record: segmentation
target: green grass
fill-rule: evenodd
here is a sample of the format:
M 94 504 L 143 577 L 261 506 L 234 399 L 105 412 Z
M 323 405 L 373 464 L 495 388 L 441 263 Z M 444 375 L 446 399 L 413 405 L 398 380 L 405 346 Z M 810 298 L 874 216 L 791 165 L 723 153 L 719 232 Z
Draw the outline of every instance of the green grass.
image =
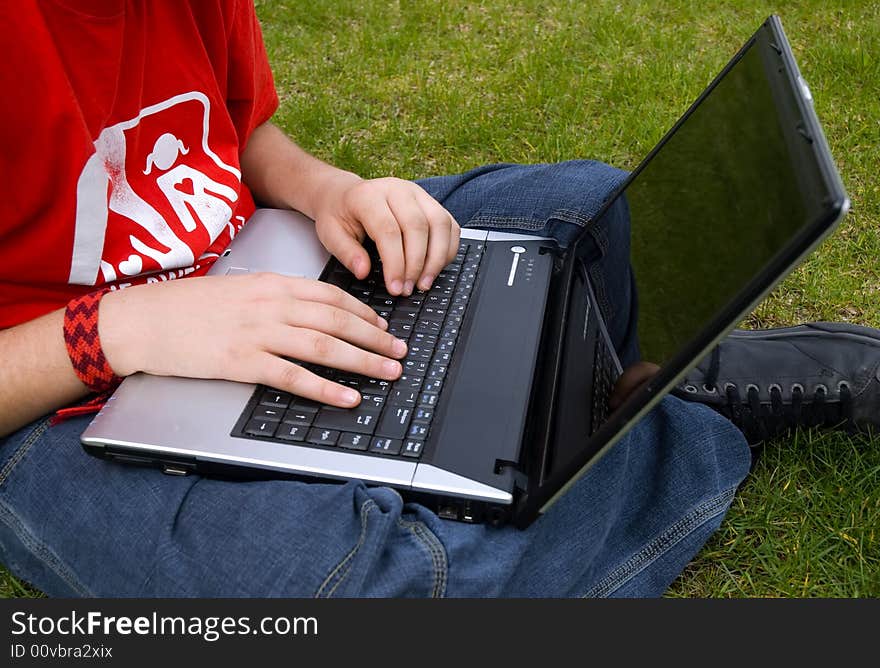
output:
M 488 162 L 544 162 L 590 157 L 632 169 L 770 12 L 780 14 L 804 76 L 809 80 L 828 140 L 852 200 L 852 211 L 835 234 L 748 318 L 746 326 L 763 327 L 815 320 L 842 320 L 879 327 L 880 182 L 880 4 L 868 1 L 771 3 L 758 1 L 594 1 L 372 2 L 362 0 L 260 1 L 257 5 L 282 104 L 275 120 L 308 150 L 329 161 L 367 176 L 393 175 L 409 178 L 460 171 Z M 729 597 L 761 596 L 880 597 L 880 440 L 849 439 L 836 434 L 803 434 L 767 447 L 720 529 L 668 593 L 672 596 Z M 33 594 L 9 576 L 0 578 L 0 597 Z

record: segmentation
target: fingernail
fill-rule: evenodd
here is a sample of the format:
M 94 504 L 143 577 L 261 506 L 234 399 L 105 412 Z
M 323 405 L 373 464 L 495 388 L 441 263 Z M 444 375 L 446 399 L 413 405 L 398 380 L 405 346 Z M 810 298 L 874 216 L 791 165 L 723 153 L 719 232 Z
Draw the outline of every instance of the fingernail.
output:
M 403 285 L 401 281 L 396 279 L 391 282 L 390 289 L 393 294 L 398 295 L 402 292 Z
M 389 375 L 395 376 L 400 374 L 402 369 L 400 364 L 395 361 L 387 360 L 383 362 L 383 369 L 386 374 Z
M 395 339 L 393 346 L 393 350 L 394 354 L 401 356 L 405 355 L 407 352 L 407 346 L 405 342 L 399 339 Z
M 350 389 L 345 389 L 342 393 L 342 397 L 344 402 L 350 404 L 356 404 L 360 399 L 360 394 L 356 390 Z
M 387 329 L 389 325 L 389 324 L 385 319 L 380 316 L 377 316 L 378 325 L 383 329 Z
M 420 282 L 421 290 L 428 290 L 432 285 L 435 278 L 433 275 L 425 275 Z
M 404 284 L 404 294 L 408 296 L 411 295 L 414 287 L 414 282 L 411 280 L 407 280 Z
M 362 258 L 358 258 L 353 261 L 353 273 L 356 275 L 360 275 L 365 268 L 364 266 L 364 262 Z

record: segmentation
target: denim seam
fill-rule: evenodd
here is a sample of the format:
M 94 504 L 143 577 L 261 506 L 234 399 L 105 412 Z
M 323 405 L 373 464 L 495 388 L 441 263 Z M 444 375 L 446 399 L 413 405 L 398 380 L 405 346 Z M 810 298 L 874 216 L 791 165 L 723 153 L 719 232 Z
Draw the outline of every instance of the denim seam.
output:
M 720 512 L 730 503 L 736 491 L 734 487 L 698 506 L 681 520 L 670 527 L 628 560 L 619 566 L 587 592 L 583 597 L 606 597 L 622 586 L 676 545 L 683 539 Z
M 498 217 L 490 215 L 477 215 L 468 221 L 464 227 L 485 226 L 499 228 L 523 228 L 531 230 L 536 230 L 541 228 L 547 223 L 542 221 L 529 218 L 502 217 Z
M 53 551 L 40 541 L 29 531 L 19 517 L 5 504 L 0 504 L 0 518 L 15 534 L 27 550 L 41 563 L 45 565 L 81 597 L 94 597 L 93 593 L 78 580 L 67 566 Z
M 530 218 L 510 216 L 498 216 L 486 213 L 478 213 L 466 223 L 464 227 L 481 226 L 509 228 L 513 227 L 537 230 L 545 226 L 551 221 L 555 220 L 576 225 L 584 229 L 592 219 L 577 211 L 565 209 L 557 209 L 545 220 Z M 603 250 L 607 250 L 607 244 Z
M 30 448 L 45 432 L 48 427 L 51 420 L 51 415 L 36 425 L 0 472 L 0 485 L 4 484 L 7 477 Z
M 326 598 L 331 597 L 340 584 L 344 581 L 351 569 L 351 562 L 366 540 L 369 513 L 376 505 L 372 499 L 367 499 L 361 506 L 360 510 L 361 522 L 361 531 L 358 540 L 354 546 L 346 556 L 331 572 L 324 581 L 317 591 L 314 597 L 319 598 L 323 596 L 323 591 L 338 574 L 337 581 L 327 593 Z
M 550 216 L 549 220 L 560 220 L 560 221 L 578 225 L 580 227 L 586 227 L 591 222 L 592 218 L 576 210 L 558 209 Z
M 444 598 L 448 579 L 448 561 L 445 549 L 442 543 L 432 531 L 422 522 L 415 522 L 398 519 L 398 524 L 412 533 L 416 540 L 426 548 L 431 558 L 434 575 L 431 598 Z

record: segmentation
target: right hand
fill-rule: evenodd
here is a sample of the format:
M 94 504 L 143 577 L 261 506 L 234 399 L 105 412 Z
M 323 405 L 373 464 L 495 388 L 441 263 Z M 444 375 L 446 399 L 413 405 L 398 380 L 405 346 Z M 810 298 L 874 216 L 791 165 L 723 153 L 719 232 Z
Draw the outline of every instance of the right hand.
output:
M 353 389 L 322 378 L 285 359 L 287 357 L 386 380 L 396 379 L 403 372 L 398 360 L 407 354 L 406 344 L 385 331 L 387 323 L 368 306 L 334 286 L 314 280 L 263 273 L 238 276 L 198 277 L 137 286 L 105 294 L 100 304 L 99 333 L 107 362 L 120 377 L 141 371 L 156 375 L 220 379 L 262 384 L 331 405 L 350 407 L 360 403 L 360 394 Z

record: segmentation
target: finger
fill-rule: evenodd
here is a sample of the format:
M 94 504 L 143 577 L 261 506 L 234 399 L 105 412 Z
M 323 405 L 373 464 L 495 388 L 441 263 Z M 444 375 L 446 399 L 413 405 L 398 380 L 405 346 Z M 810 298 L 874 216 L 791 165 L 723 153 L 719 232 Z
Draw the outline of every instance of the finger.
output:
M 279 325 L 267 331 L 265 345 L 267 350 L 277 355 L 351 372 L 373 378 L 393 380 L 401 376 L 402 368 L 400 362 L 359 348 L 347 342 L 322 332 L 304 328 Z
M 391 295 L 400 295 L 403 289 L 404 271 L 405 265 L 402 234 L 398 223 L 387 203 L 384 199 L 369 198 L 363 200 L 359 212 L 359 220 L 375 243 L 383 265 L 383 272 L 386 288 Z
M 260 365 L 263 369 L 257 381 L 271 387 L 326 404 L 342 407 L 352 407 L 360 403 L 361 396 L 358 391 L 320 377 L 296 364 L 283 359 L 273 354 L 266 353 L 262 358 Z
M 609 408 L 616 410 L 627 398 L 638 390 L 658 372 L 660 368 L 658 365 L 649 362 L 639 361 L 627 368 L 617 380 L 609 400 Z
M 454 259 L 459 250 L 461 239 L 461 228 L 458 223 L 454 221 L 454 225 L 452 225 L 450 235 L 448 256 L 450 262 Z
M 343 222 L 334 220 L 316 227 L 320 242 L 334 256 L 353 274 L 359 279 L 363 279 L 368 275 L 371 265 L 369 256 L 362 244 L 362 237 Z
M 423 269 L 418 281 L 418 287 L 423 290 L 429 289 L 435 278 L 452 259 L 449 253 L 450 245 L 453 234 L 453 227 L 457 228 L 457 224 L 447 210 L 423 190 L 419 189 L 416 197 L 428 220 L 430 229 L 427 255 Z
M 352 313 L 342 309 L 319 302 L 303 302 L 292 310 L 286 324 L 297 327 L 319 331 L 350 343 L 365 350 L 369 350 L 389 358 L 403 358 L 407 353 L 407 347 L 404 342 Z
M 388 328 L 388 323 L 382 318 L 370 307 L 336 286 L 326 283 L 309 279 L 297 278 L 290 278 L 291 286 L 290 296 L 295 299 L 326 304 L 350 312 L 368 323 L 373 324 L 384 330 Z
M 409 188 L 395 190 L 390 193 L 388 199 L 389 207 L 395 217 L 402 232 L 405 264 L 403 294 L 410 295 L 417 281 L 421 277 L 429 250 L 429 235 L 431 231 L 428 218 L 421 204 Z

